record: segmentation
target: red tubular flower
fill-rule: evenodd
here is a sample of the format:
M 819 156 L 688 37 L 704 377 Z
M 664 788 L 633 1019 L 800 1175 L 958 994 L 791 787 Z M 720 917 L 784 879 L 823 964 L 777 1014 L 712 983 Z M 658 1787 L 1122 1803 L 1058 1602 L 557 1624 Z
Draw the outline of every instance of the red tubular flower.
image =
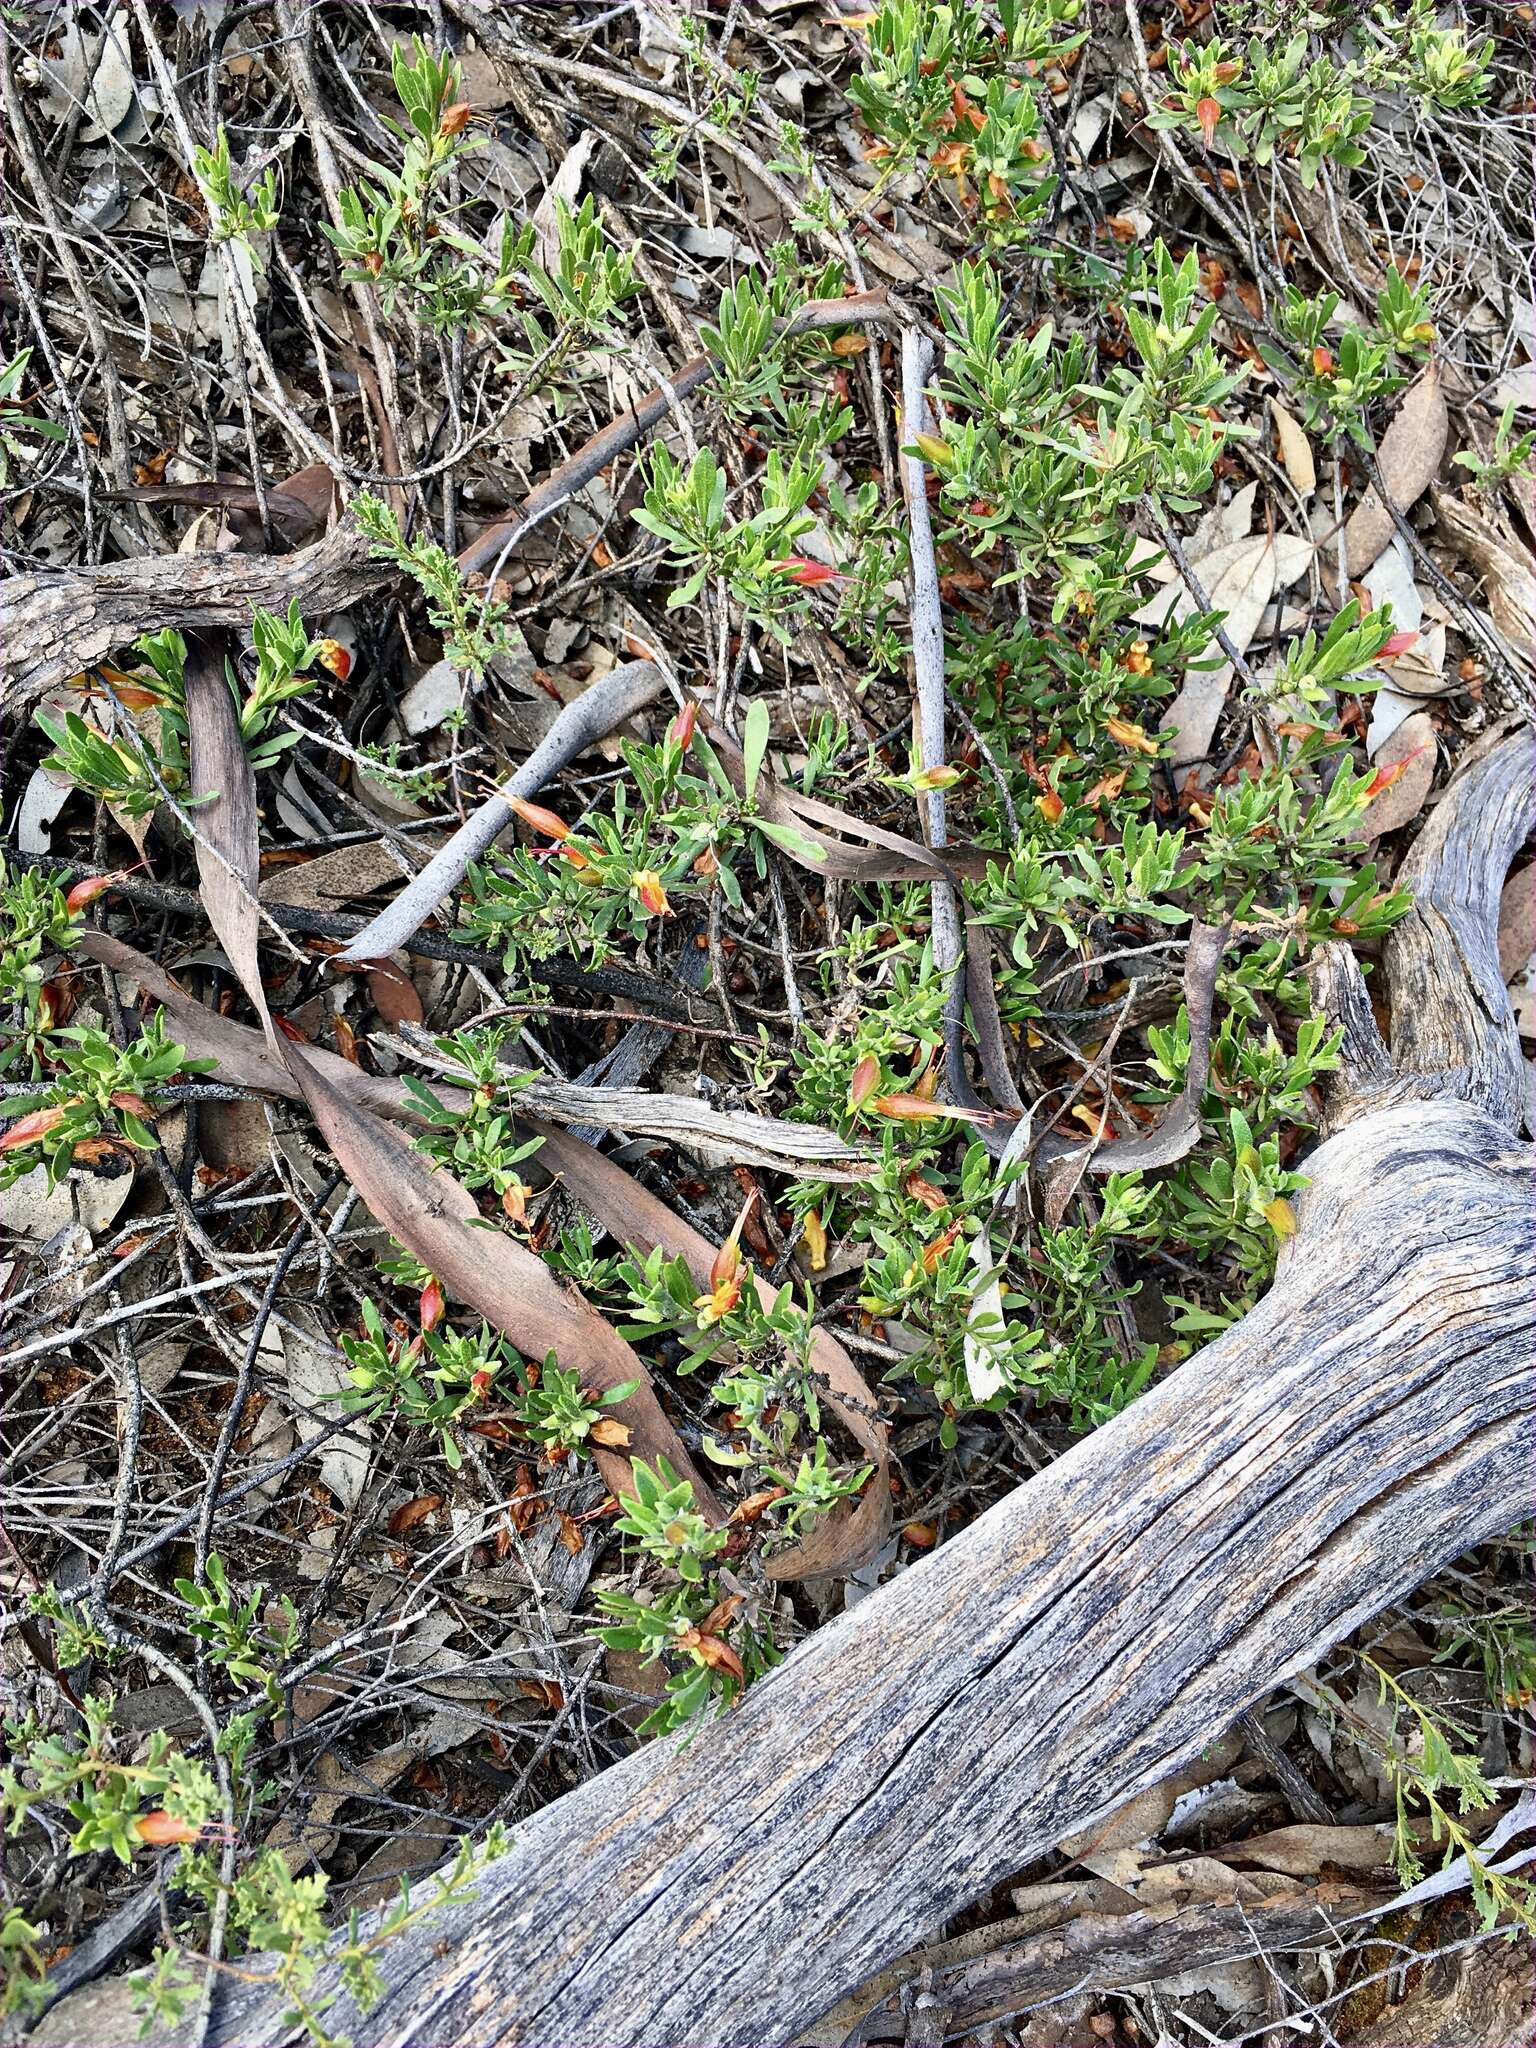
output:
M 556 841 L 563 841 L 571 837 L 571 829 L 558 814 L 545 807 L 518 796 L 509 796 L 506 800 L 509 808 L 530 827 L 545 834 Z
M 121 877 L 120 873 L 92 875 L 76 883 L 68 892 L 65 899 L 66 908 L 71 915 L 78 914 L 113 886 Z
M 802 587 L 813 587 L 835 580 L 842 580 L 840 572 L 829 565 L 803 557 L 789 557 L 774 566 L 789 581 Z
M 29 1113 L 18 1120 L 0 1138 L 0 1152 L 14 1150 L 39 1141 L 63 1121 L 67 1113 L 67 1105 L 56 1105 Z
M 862 1109 L 879 1088 L 880 1072 L 878 1062 L 873 1055 L 866 1054 L 857 1062 L 851 1077 L 848 1095 L 848 1108 L 856 1113 Z

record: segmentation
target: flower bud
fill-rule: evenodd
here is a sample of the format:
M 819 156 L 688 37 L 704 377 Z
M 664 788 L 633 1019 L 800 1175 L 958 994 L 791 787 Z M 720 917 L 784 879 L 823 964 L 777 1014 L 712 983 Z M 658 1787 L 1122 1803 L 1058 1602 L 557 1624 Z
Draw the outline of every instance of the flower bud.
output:
M 943 473 L 951 472 L 955 465 L 955 456 L 948 444 L 942 438 L 927 432 L 914 435 L 912 447 L 914 451 L 933 467 Z
M 563 841 L 571 837 L 571 828 L 558 814 L 547 808 L 519 796 L 506 797 L 507 806 L 525 823 L 557 841 Z
M 857 1114 L 878 1090 L 880 1079 L 879 1063 L 873 1055 L 865 1054 L 857 1063 L 851 1076 L 848 1097 L 848 1108 Z
M 62 1123 L 67 1113 L 68 1105 L 54 1105 L 27 1114 L 14 1123 L 0 1138 L 0 1152 L 14 1150 L 39 1141 Z

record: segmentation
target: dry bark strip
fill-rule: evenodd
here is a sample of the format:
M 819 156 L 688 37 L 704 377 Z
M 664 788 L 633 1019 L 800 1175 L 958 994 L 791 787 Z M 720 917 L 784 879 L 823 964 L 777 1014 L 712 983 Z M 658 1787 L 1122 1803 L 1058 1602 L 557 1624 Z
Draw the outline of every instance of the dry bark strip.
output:
M 1232 1903 L 1197 1902 L 1148 1908 L 1123 1914 L 1085 1913 L 1068 1922 L 946 1966 L 934 1965 L 930 1996 L 942 2013 L 947 2039 L 1077 1992 L 1123 1989 L 1189 1971 L 1268 1957 L 1281 1950 L 1336 1948 L 1359 1929 L 1350 1922 L 1390 1905 L 1390 1895 L 1360 1891 L 1322 1900 L 1294 1893 Z M 869 2010 L 862 2023 L 863 2037 L 892 2038 L 900 2027 L 898 1998 L 891 1995 Z
M 1368 1103 L 1311 1157 L 1299 1225 L 1270 1293 L 1242 1323 L 938 1552 L 812 1637 L 732 1714 L 682 1745 L 656 1742 L 538 1814 L 482 1878 L 472 1906 L 438 1912 L 380 1952 L 383 2002 L 365 2017 L 338 2006 L 334 2020 L 365 2042 L 673 2045 L 785 2040 L 1010 1872 L 1176 1770 L 1247 1707 L 1437 1568 L 1527 1513 L 1536 1428 L 1530 1367 L 1536 1312 L 1526 1275 L 1533 1150 L 1514 1141 L 1502 1075 L 1482 1042 L 1513 1030 L 1460 986 L 1493 940 L 1491 915 L 1475 929 L 1531 816 L 1527 742 L 1518 737 L 1476 759 L 1445 797 L 1417 883 L 1432 911 L 1399 934 L 1393 978 L 1436 1019 L 1405 1018 L 1396 1083 L 1356 1004 L 1348 1021 Z M 226 1983 L 213 2017 L 210 2044 L 285 2040 L 281 2001 L 263 1983 Z M 1357 990 L 1360 978 L 1340 948 L 1329 986 Z M 1490 802 L 1515 763 L 1523 783 L 1519 803 Z M 1428 1071 L 1430 1049 L 1458 1074 Z

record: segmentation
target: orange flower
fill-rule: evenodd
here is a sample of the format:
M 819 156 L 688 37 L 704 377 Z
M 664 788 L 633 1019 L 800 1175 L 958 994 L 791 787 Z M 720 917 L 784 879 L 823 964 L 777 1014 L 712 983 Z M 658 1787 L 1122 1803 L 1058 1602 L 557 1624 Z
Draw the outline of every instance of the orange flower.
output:
M 1314 372 L 1321 377 L 1332 377 L 1335 366 L 1333 354 L 1325 345 L 1319 344 L 1313 348 L 1311 359 Z
M 348 680 L 353 664 L 353 655 L 334 638 L 324 638 L 316 643 L 317 658 L 323 666 L 340 680 Z
M 943 144 L 935 151 L 930 159 L 931 164 L 940 174 L 953 177 L 963 192 L 967 167 L 974 153 L 971 144 L 959 141 L 950 141 Z
M 1197 103 L 1196 112 L 1205 148 L 1209 150 L 1213 144 L 1217 127 L 1221 117 L 1221 106 L 1214 97 L 1204 96 Z
M 1097 808 L 1101 802 L 1113 802 L 1119 797 L 1123 790 L 1127 777 L 1128 770 L 1123 769 L 1100 779 L 1085 793 L 1083 801 L 1089 808 Z
M 472 118 L 473 108 L 469 102 L 458 102 L 444 109 L 439 119 L 439 131 L 442 135 L 451 137 L 460 134 Z
M 1276 1198 L 1265 1206 L 1263 1213 L 1275 1234 L 1282 1242 L 1296 1233 L 1297 1225 L 1294 1211 L 1290 1203 L 1284 1198 Z
M 160 693 L 112 670 L 104 668 L 101 672 L 103 678 L 112 684 L 113 692 L 126 710 L 135 711 L 152 708 L 163 704 L 164 700 Z
M 1398 761 L 1379 767 L 1362 793 L 1362 802 L 1368 805 L 1400 779 L 1410 765 L 1431 743 L 1426 742 Z
M 949 1206 L 948 1199 L 938 1188 L 915 1172 L 909 1174 L 903 1184 L 906 1194 L 931 1212 L 938 1213 Z
M 740 1657 L 726 1641 L 694 1626 L 689 1626 L 676 1639 L 676 1646 L 693 1654 L 703 1664 L 734 1678 L 740 1683 L 745 1683 L 745 1672 Z
M 896 1120 L 923 1121 L 944 1117 L 951 1113 L 948 1106 L 940 1106 L 913 1092 L 897 1092 L 876 1097 L 872 1105 L 877 1114 Z
M 710 1292 L 696 1297 L 694 1305 L 698 1312 L 698 1326 L 702 1329 L 720 1321 L 739 1301 L 750 1270 L 740 1256 L 740 1235 L 757 1197 L 755 1190 L 747 1196 L 728 1236 L 712 1263 L 708 1277 Z
M 430 1278 L 421 1291 L 419 1299 L 419 1316 L 420 1328 L 424 1331 L 430 1331 L 441 1321 L 446 1309 L 445 1297 L 436 1278 Z
M 827 564 L 805 557 L 789 557 L 775 564 L 776 569 L 790 582 L 803 587 L 813 587 L 834 580 L 842 580 L 840 572 Z
M 137 1818 L 133 1823 L 134 1831 L 143 1844 L 155 1847 L 192 1843 L 200 1839 L 203 1830 L 184 1820 L 173 1816 L 164 1809 L 156 1809 Z
M 1149 755 L 1156 755 L 1158 751 L 1158 742 L 1147 735 L 1141 726 L 1112 715 L 1106 722 L 1106 730 L 1117 743 Z
M 1034 799 L 1036 807 L 1047 821 L 1051 823 L 1058 822 L 1064 813 L 1065 807 L 1063 799 L 1053 790 L 1047 789 Z
M 1131 674 L 1144 675 L 1151 673 L 1152 665 L 1148 643 L 1139 639 L 1132 643 L 1125 656 L 1123 665 Z
M 932 1276 L 940 1262 L 959 1236 L 961 1226 L 957 1221 L 924 1247 L 921 1262 L 924 1275 Z
M 817 1209 L 808 1210 L 802 1220 L 802 1236 L 808 1252 L 811 1269 L 818 1272 L 825 1269 L 827 1262 L 828 1238 Z
M 518 1179 L 513 1179 L 501 1196 L 501 1205 L 505 1214 L 515 1225 L 524 1226 L 527 1221 L 527 1200 L 533 1189 Z
M 653 870 L 641 870 L 635 872 L 631 880 L 631 887 L 639 903 L 648 915 L 666 916 L 671 914 L 670 906 L 660 876 Z
M 506 800 L 508 807 L 529 826 L 557 841 L 565 841 L 571 837 L 571 829 L 559 815 L 546 807 L 531 802 L 519 796 L 509 796 Z

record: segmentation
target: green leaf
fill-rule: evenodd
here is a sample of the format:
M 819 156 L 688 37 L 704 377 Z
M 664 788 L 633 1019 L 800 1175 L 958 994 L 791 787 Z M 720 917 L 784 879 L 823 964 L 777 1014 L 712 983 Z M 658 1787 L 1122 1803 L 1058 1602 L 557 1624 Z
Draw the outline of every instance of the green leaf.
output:
M 758 819 L 755 823 L 755 829 L 789 852 L 813 863 L 820 864 L 827 860 L 827 850 L 808 838 L 793 827 L 770 820 Z
M 766 753 L 770 731 L 770 715 L 764 701 L 756 698 L 749 708 L 743 734 L 743 755 L 745 794 L 749 801 L 753 798 Z

